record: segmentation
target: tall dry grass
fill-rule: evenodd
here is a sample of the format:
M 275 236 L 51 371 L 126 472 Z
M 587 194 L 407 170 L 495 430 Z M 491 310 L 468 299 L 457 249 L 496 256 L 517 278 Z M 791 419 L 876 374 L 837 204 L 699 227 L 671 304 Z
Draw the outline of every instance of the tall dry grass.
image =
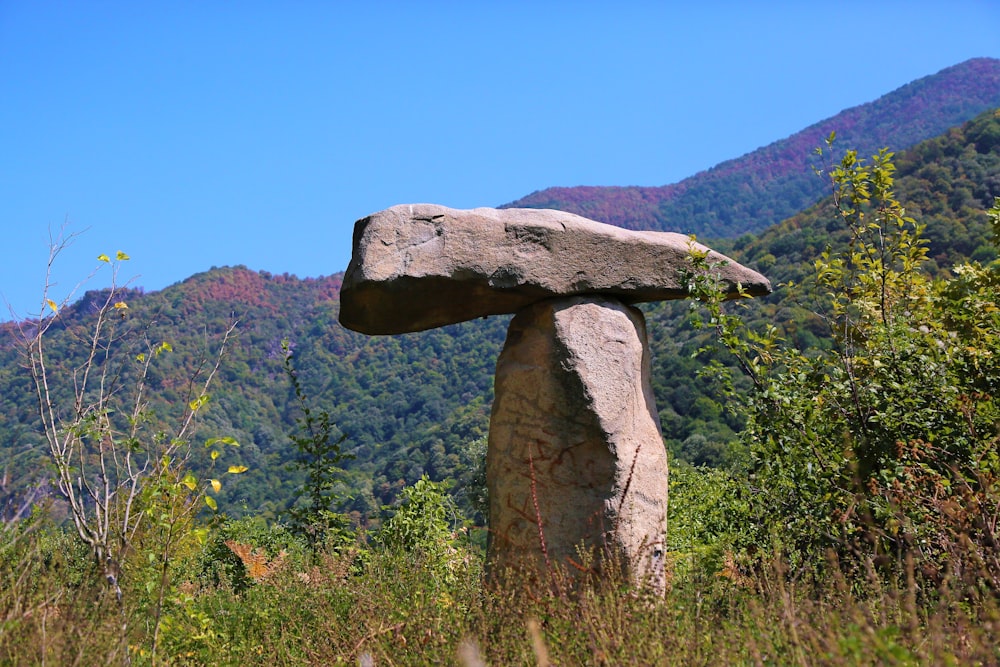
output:
M 917 593 L 905 575 L 895 580 L 870 566 L 861 581 L 847 578 L 840 567 L 825 570 L 842 573 L 819 580 L 786 570 L 779 558 L 763 571 L 747 573 L 692 567 L 673 579 L 668 595 L 659 599 L 618 579 L 551 588 L 485 587 L 481 557 L 469 548 L 452 553 L 447 563 L 425 561 L 418 555 L 370 549 L 318 554 L 314 560 L 283 559 L 239 591 L 224 579 L 198 578 L 198 564 L 179 569 L 172 586 L 157 664 L 269 665 L 502 665 L 525 664 L 576 665 L 943 665 L 1000 664 L 1000 608 L 995 591 L 967 586 L 957 579 L 944 581 L 931 595 Z M 149 607 L 135 590 L 127 597 L 130 655 L 122 655 L 116 607 L 98 578 L 73 557 L 72 539 L 49 528 L 34 527 L 13 542 L 7 532 L 0 562 L 0 665 L 45 665 L 149 664 L 149 624 L 142 614 Z

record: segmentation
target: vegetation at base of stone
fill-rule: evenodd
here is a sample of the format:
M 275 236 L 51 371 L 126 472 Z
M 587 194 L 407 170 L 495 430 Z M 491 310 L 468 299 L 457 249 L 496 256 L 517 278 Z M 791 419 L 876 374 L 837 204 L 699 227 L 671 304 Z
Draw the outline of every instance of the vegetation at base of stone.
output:
M 463 560 L 471 555 L 462 549 L 463 543 L 467 543 L 468 525 L 462 525 L 459 511 L 447 490 L 447 485 L 433 482 L 424 475 L 420 480 L 402 490 L 398 504 L 384 507 L 383 511 L 391 514 L 374 536 L 374 544 L 382 552 L 408 556 L 420 562 L 435 584 L 445 589 L 455 583 L 459 568 L 466 564 Z
M 188 553 L 173 572 L 155 659 L 152 655 L 147 599 L 142 588 L 125 597 L 129 632 L 126 646 L 115 640 L 119 627 L 108 599 L 97 594 L 104 582 L 88 560 L 73 557 L 86 546 L 40 513 L 4 528 L 0 536 L 0 664 L 104 665 L 109 664 L 228 664 L 418 665 L 597 664 L 705 665 L 710 664 L 852 665 L 995 664 L 1000 658 L 995 639 L 1000 628 L 998 600 L 952 579 L 938 588 L 932 600 L 916 596 L 906 584 L 875 569 L 857 581 L 847 569 L 819 582 L 806 579 L 777 557 L 758 571 L 744 574 L 721 552 L 719 569 L 675 565 L 667 597 L 656 600 L 624 581 L 610 580 L 560 590 L 483 587 L 482 552 L 462 541 L 454 544 L 447 560 L 449 577 L 442 577 L 439 556 L 431 552 L 359 541 L 352 551 L 320 548 L 304 558 L 301 550 L 310 548 L 280 527 L 244 520 L 219 525 L 202 550 Z M 243 577 L 206 576 L 222 545 Z M 672 515 L 672 527 L 685 520 L 685 515 Z

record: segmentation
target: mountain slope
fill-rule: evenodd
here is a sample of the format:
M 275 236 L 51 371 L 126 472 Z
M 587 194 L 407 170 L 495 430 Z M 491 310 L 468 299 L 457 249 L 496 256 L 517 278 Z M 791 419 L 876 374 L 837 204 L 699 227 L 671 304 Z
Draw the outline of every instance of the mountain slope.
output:
M 535 192 L 504 207 L 556 208 L 627 228 L 693 233 L 706 238 L 734 237 L 760 231 L 806 208 L 825 194 L 823 182 L 811 176 L 812 152 L 834 130 L 842 145 L 856 148 L 863 156 L 888 146 L 898 151 L 940 134 L 1000 104 L 1000 60 L 979 57 L 908 84 L 868 104 L 850 108 L 789 137 L 671 185 L 659 187 L 555 187 Z
M 169 341 L 175 350 L 158 361 L 150 378 L 155 411 L 165 419 L 187 403 L 187 381 L 234 313 L 240 319 L 239 336 L 228 352 L 211 401 L 202 415 L 195 444 L 208 437 L 232 436 L 243 446 L 227 455 L 226 464 L 245 463 L 251 470 L 224 488 L 219 503 L 230 515 L 248 511 L 273 517 L 295 502 L 301 475 L 287 469 L 296 455 L 289 438 L 297 415 L 294 396 L 282 368 L 281 340 L 289 340 L 304 387 L 315 408 L 328 410 L 347 437 L 344 448 L 354 455 L 344 489 L 351 497 L 348 507 L 362 516 L 393 500 L 402 484 L 413 482 L 425 473 L 436 479 L 455 479 L 457 493 L 470 485 L 483 450 L 475 445 L 486 433 L 492 396 L 492 376 L 509 318 L 495 317 L 410 335 L 366 337 L 338 325 L 340 275 L 305 280 L 235 267 L 209 270 L 156 293 L 128 292 L 129 319 L 154 342 Z M 940 269 L 970 254 L 989 260 L 995 253 L 985 242 L 987 225 L 983 211 L 1000 192 L 1000 114 L 990 112 L 898 156 L 897 190 L 904 204 L 928 225 L 931 253 Z M 666 441 L 674 455 L 701 463 L 725 463 L 728 444 L 741 425 L 718 402 L 709 383 L 694 376 L 705 360 L 691 357 L 707 336 L 686 323 L 687 303 L 674 301 L 645 307 L 654 363 L 652 381 Z M 0 341 L 0 496 L 46 474 L 34 419 L 35 408 L 15 347 L 6 335 Z M 827 200 L 755 237 L 741 237 L 728 249 L 737 260 L 763 271 L 776 283 L 800 278 L 809 271 L 810 260 L 839 234 Z M 91 292 L 65 312 L 48 345 L 50 359 L 73 369 L 99 293 Z M 786 302 L 780 287 L 772 298 L 753 303 L 758 318 L 782 325 L 791 339 L 804 346 L 822 345 L 823 328 Z M 203 447 L 194 447 L 199 466 L 209 464 Z

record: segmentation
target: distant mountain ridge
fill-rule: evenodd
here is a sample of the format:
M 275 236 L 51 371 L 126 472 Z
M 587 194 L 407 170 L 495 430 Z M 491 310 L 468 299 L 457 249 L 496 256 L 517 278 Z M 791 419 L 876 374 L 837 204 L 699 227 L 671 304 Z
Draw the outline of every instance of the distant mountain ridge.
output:
M 834 130 L 840 146 L 855 148 L 862 155 L 868 155 L 887 145 L 897 152 L 938 135 L 1000 105 L 1000 59 L 975 58 L 910 83 L 867 104 L 853 107 L 774 143 L 670 185 L 658 187 L 622 186 L 553 187 L 541 190 L 502 207 L 555 208 L 630 229 L 688 232 L 709 238 L 730 238 L 761 231 L 804 209 L 827 194 L 822 180 L 815 178 L 810 168 L 813 151 Z
M 393 501 L 402 486 L 426 474 L 435 480 L 454 479 L 456 494 L 476 487 L 493 398 L 493 375 L 509 317 L 493 317 L 402 336 L 362 336 L 338 324 L 341 274 L 305 279 L 236 267 L 210 269 L 157 292 L 128 291 L 118 294 L 130 306 L 120 326 L 130 326 L 154 343 L 168 341 L 173 348 L 151 367 L 147 387 L 154 412 L 165 421 L 189 404 L 189 381 L 235 316 L 240 322 L 208 404 L 199 414 L 193 458 L 197 471 L 213 465 L 202 443 L 207 437 L 234 437 L 242 446 L 227 453 L 226 465 L 245 464 L 250 470 L 219 494 L 219 503 L 231 516 L 250 512 L 274 519 L 297 500 L 303 474 L 289 468 L 298 455 L 290 440 L 300 413 L 283 365 L 282 341 L 289 341 L 303 387 L 314 408 L 326 410 L 347 438 L 344 450 L 357 457 L 348 463 L 342 491 L 351 497 L 346 507 L 359 520 Z M 899 154 L 895 187 L 908 211 L 927 226 L 931 263 L 942 270 L 967 257 L 990 261 L 998 255 L 988 240 L 989 223 L 984 211 L 1000 193 L 1000 112 L 999 108 Z M 723 408 L 709 383 L 695 377 L 705 360 L 693 354 L 707 342 L 708 333 L 687 323 L 688 302 L 673 301 L 645 306 L 652 356 L 652 385 L 667 447 L 675 457 L 698 464 L 724 465 L 730 443 L 741 426 L 737 416 Z M 776 294 L 750 302 L 760 320 L 783 327 L 787 338 L 806 348 L 821 345 L 826 328 L 783 302 L 783 283 L 802 280 L 826 245 L 844 240 L 837 217 L 824 200 L 758 235 L 745 234 L 727 243 L 727 254 L 771 278 Z M 6 500 L 49 474 L 36 421 L 37 404 L 16 345 L 18 324 L 31 330 L 31 322 L 0 324 L 0 517 Z M 95 289 L 62 310 L 49 338 L 47 357 L 65 381 L 79 365 L 96 305 L 105 301 L 107 293 Z

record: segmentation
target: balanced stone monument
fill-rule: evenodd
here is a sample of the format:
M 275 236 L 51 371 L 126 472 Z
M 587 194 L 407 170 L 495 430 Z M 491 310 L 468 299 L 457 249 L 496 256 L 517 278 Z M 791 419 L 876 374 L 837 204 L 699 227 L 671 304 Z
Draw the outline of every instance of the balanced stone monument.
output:
M 600 572 L 612 562 L 628 576 L 662 590 L 668 479 L 667 461 L 650 382 L 650 361 L 644 315 L 631 304 L 689 296 L 682 277 L 692 251 L 705 252 L 728 296 L 769 294 L 771 285 L 762 275 L 677 233 L 630 231 L 560 211 L 536 209 L 491 209 L 457 210 L 430 204 L 397 205 L 356 222 L 352 257 L 342 285 L 340 321 L 346 327 L 367 334 L 395 334 L 418 331 L 496 314 L 514 314 L 497 366 L 487 454 L 487 482 L 490 501 L 488 561 L 492 573 L 527 567 L 537 571 L 557 565 L 575 571 Z

